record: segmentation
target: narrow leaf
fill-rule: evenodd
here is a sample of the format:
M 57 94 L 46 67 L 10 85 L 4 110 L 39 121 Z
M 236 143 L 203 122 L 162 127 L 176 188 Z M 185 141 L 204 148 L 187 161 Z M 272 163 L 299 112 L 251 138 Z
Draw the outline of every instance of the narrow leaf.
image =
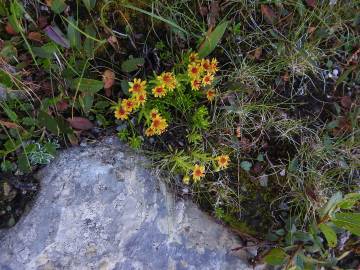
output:
M 335 215 L 335 219 L 332 219 L 332 222 L 337 226 L 347 230 L 354 234 L 358 236 L 360 236 L 360 213 L 336 213 Z
M 70 43 L 69 42 L 61 31 L 57 26 L 52 26 L 48 25 L 44 30 L 44 31 L 48 37 L 56 43 L 63 47 L 68 48 L 70 47 Z
M 323 223 L 319 225 L 319 228 L 324 235 L 328 243 L 329 247 L 336 247 L 337 243 L 337 236 L 335 232 L 331 227 L 326 224 Z
M 206 37 L 204 39 L 199 47 L 198 53 L 199 57 L 203 58 L 207 56 L 213 51 L 220 41 L 225 32 L 226 29 L 228 25 L 228 21 L 225 21 L 217 26 L 212 32 L 208 33 Z
M 104 85 L 102 81 L 92 79 L 82 78 L 78 78 L 71 81 L 70 85 L 72 89 L 78 89 L 81 91 L 85 93 L 94 94 L 96 93 L 103 88 Z

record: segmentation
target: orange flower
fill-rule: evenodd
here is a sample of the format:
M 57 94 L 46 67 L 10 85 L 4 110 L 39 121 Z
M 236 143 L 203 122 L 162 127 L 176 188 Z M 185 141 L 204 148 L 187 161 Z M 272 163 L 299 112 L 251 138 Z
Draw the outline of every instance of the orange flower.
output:
M 155 119 L 156 117 L 157 115 L 158 117 L 159 113 L 157 109 L 152 109 L 150 112 L 150 117 L 151 119 Z
M 194 180 L 195 181 L 199 181 L 200 179 L 201 178 L 205 176 L 205 167 L 201 165 L 195 164 L 192 175 Z
M 191 88 L 194 90 L 199 90 L 201 86 L 201 81 L 197 79 L 195 79 L 191 81 Z
M 153 95 L 156 97 L 162 97 L 166 95 L 166 90 L 164 86 L 162 85 L 157 85 L 159 86 L 155 86 L 152 90 Z
M 117 106 L 117 108 L 115 110 L 115 118 L 117 119 L 124 120 L 128 118 L 128 112 L 121 106 Z
M 216 90 L 211 89 L 209 90 L 208 90 L 206 94 L 207 98 L 210 102 L 214 100 L 216 92 L 214 91 Z
M 124 109 L 127 112 L 131 112 L 136 106 L 136 102 L 135 104 L 134 100 L 130 99 L 123 99 L 121 105 Z
M 189 77 L 193 79 L 198 78 L 201 74 L 203 70 L 201 65 L 200 65 L 196 63 L 192 63 L 188 65 L 188 73 Z
M 173 73 L 171 72 L 164 72 L 159 76 L 157 78 L 160 82 L 160 84 L 164 86 L 170 91 L 174 90 L 176 88 L 177 82 L 175 77 Z
M 221 155 L 217 157 L 216 158 L 217 162 L 219 167 L 222 169 L 227 168 L 229 164 L 230 159 L 228 155 Z
M 135 78 L 133 82 L 129 82 L 129 87 L 130 85 L 129 92 L 132 93 L 139 93 L 145 91 L 146 83 L 146 81 L 143 81 L 140 79 Z
M 189 56 L 189 62 L 192 63 L 197 61 L 198 59 L 198 53 L 192 52 Z
M 209 74 L 206 74 L 203 78 L 202 83 L 205 87 L 205 85 L 210 85 L 214 79 L 214 76 L 213 75 L 208 73 Z
M 153 129 L 150 127 L 146 129 L 145 134 L 145 135 L 149 137 L 155 135 L 155 133 L 154 129 Z

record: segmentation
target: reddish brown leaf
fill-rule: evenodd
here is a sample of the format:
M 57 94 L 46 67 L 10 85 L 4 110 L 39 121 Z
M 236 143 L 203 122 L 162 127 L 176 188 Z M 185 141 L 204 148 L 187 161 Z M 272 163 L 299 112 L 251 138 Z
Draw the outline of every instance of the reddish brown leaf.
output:
M 40 42 L 42 42 L 42 35 L 38 32 L 31 32 L 28 34 L 28 38 L 33 41 Z
M 5 30 L 8 34 L 13 35 L 17 35 L 17 33 L 14 29 L 9 22 L 8 22 L 5 27 Z
M 44 16 L 39 16 L 38 20 L 38 24 L 41 29 L 46 27 L 48 24 L 48 17 Z
M 76 129 L 81 130 L 88 130 L 92 128 L 93 128 L 93 124 L 88 119 L 81 117 L 72 117 L 74 118 L 69 118 L 67 119 L 71 126 Z
M 6 127 L 7 128 L 13 129 L 14 128 L 20 128 L 20 126 L 15 123 L 2 120 L 0 120 L 0 125 L 2 125 Z
M 104 88 L 107 89 L 111 88 L 113 85 L 115 81 L 115 73 L 111 70 L 108 69 L 104 71 L 103 76 Z
M 251 171 L 252 169 L 253 173 L 258 174 L 262 172 L 263 170 L 263 166 L 260 162 L 256 162 L 252 168 Z
M 352 131 L 352 127 L 350 119 L 349 119 L 346 117 L 342 117 L 338 119 L 339 121 L 338 127 L 334 129 L 333 130 L 333 135 L 336 136 L 340 136 L 344 134 L 346 134 Z
M 340 102 L 343 107 L 347 109 L 351 108 L 352 102 L 351 98 L 348 96 L 343 96 L 340 101 Z
M 56 107 L 57 110 L 61 112 L 65 111 L 68 107 L 68 103 L 64 100 L 60 100 L 62 101 L 57 102 Z
M 265 20 L 269 23 L 273 24 L 275 22 L 276 18 L 277 17 L 275 13 L 270 6 L 266 5 L 261 5 L 261 12 L 265 18 Z
M 306 0 L 306 3 L 309 7 L 314 8 L 315 8 L 316 4 L 316 0 Z
M 200 15 L 204 17 L 207 16 L 208 12 L 208 10 L 206 6 L 201 6 L 200 5 L 199 10 Z

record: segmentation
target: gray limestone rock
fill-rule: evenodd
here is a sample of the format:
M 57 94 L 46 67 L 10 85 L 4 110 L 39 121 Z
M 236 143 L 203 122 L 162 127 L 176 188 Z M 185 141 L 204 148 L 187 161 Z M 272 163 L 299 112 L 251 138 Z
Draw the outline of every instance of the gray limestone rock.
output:
M 109 138 L 93 146 L 79 147 L 64 151 L 48 166 L 39 173 L 42 188 L 31 211 L 19 221 L 17 225 L 0 235 L 0 270 L 53 269 L 102 269 L 121 269 L 125 270 L 138 269 L 222 269 L 253 269 L 248 265 L 245 251 L 231 251 L 241 245 L 239 239 L 227 229 L 199 210 L 192 202 L 175 198 L 160 181 L 145 168 L 146 160 L 119 143 L 116 138 Z

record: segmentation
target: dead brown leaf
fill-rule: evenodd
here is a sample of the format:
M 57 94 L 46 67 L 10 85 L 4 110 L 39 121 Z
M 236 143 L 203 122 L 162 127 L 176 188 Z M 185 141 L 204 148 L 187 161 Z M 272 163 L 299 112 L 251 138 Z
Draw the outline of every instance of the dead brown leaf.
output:
M 216 23 L 217 20 L 220 14 L 220 12 L 219 1 L 215 1 L 217 0 L 213 1 L 212 1 L 210 5 L 209 23 L 209 27 L 215 27 Z
M 70 126 L 76 129 L 81 130 L 88 130 L 92 128 L 94 126 L 92 122 L 87 119 L 83 117 L 74 117 L 72 118 L 68 118 L 67 120 L 70 124 Z
M 277 16 L 276 14 L 270 6 L 266 5 L 261 5 L 261 12 L 265 18 L 266 21 L 271 24 L 274 24 L 276 20 Z
M 28 37 L 30 40 L 38 42 L 42 42 L 42 37 L 41 33 L 37 32 L 29 32 Z
M 6 127 L 7 128 L 8 128 L 12 129 L 19 128 L 21 127 L 17 124 L 12 122 L 9 122 L 4 120 L 0 120 L 0 125 L 2 125 Z
M 256 48 L 256 49 L 254 53 L 254 58 L 257 60 L 259 60 L 262 54 L 262 49 L 263 48 L 260 47 Z

